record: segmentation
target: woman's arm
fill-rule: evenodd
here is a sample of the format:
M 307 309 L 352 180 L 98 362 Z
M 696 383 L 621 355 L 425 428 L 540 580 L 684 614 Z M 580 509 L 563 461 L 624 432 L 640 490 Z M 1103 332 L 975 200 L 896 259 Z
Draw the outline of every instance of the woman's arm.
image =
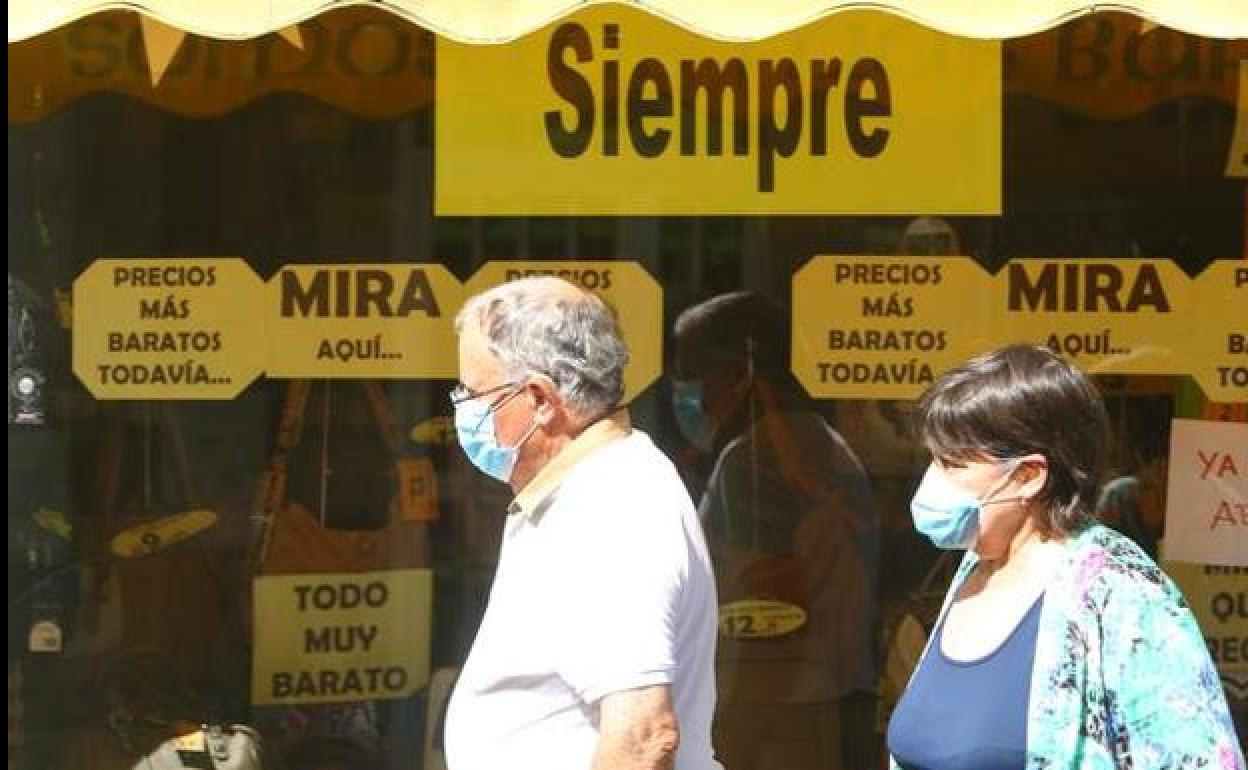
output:
M 1127 575 L 1140 585 L 1128 590 L 1117 590 L 1109 597 L 1102 649 L 1106 713 L 1106 741 L 1118 767 L 1153 768 L 1208 768 L 1212 770 L 1245 770 L 1244 754 L 1239 746 L 1220 680 L 1195 619 L 1179 591 L 1163 574 L 1158 582 Z

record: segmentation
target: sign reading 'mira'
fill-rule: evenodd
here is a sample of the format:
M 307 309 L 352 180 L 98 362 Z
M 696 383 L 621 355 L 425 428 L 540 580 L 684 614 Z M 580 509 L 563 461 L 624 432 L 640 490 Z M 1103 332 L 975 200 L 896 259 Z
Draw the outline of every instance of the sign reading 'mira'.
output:
M 1000 213 L 1001 60 L 999 43 L 953 38 L 881 12 L 844 13 L 765 41 L 733 44 L 708 40 L 638 11 L 614 5 L 593 7 L 511 44 L 481 47 L 439 41 L 437 70 L 436 208 L 438 215 L 899 213 L 917 210 L 964 214 Z

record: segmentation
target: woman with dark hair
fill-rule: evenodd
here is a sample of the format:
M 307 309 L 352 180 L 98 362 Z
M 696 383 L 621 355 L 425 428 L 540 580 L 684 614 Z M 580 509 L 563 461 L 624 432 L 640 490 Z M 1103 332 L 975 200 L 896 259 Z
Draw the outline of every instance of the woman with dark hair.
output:
M 940 377 L 920 399 L 915 417 L 919 440 L 934 458 L 910 505 L 916 528 L 941 549 L 966 549 L 925 652 L 892 717 L 887 738 L 895 768 L 931 770 L 1041 770 L 1106 768 L 1244 770 L 1245 765 L 1218 676 L 1191 611 L 1173 583 L 1133 541 L 1092 521 L 1108 433 L 1102 399 L 1085 375 L 1044 348 L 1014 345 L 977 357 Z

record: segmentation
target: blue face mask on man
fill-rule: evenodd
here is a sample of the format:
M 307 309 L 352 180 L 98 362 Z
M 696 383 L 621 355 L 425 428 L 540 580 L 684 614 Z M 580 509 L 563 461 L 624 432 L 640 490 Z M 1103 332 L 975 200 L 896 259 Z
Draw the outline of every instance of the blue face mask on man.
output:
M 699 446 L 705 442 L 708 431 L 703 384 L 696 382 L 672 379 L 672 404 L 679 431 L 686 441 Z
M 939 548 L 949 550 L 965 549 L 973 546 L 978 537 L 982 507 L 990 502 L 1006 502 L 990 500 L 1008 481 L 1018 464 L 1017 460 L 1007 461 L 1002 478 L 979 499 L 956 485 L 935 462 L 930 465 L 911 501 L 911 512 L 916 529 Z
M 500 446 L 495 432 L 494 415 L 495 410 L 516 394 L 518 390 L 491 404 L 480 398 L 471 398 L 455 404 L 455 426 L 460 445 L 472 464 L 485 474 L 505 483 L 509 482 L 517 461 L 520 449 L 536 430 L 537 424 L 535 420 L 526 433 L 513 447 Z

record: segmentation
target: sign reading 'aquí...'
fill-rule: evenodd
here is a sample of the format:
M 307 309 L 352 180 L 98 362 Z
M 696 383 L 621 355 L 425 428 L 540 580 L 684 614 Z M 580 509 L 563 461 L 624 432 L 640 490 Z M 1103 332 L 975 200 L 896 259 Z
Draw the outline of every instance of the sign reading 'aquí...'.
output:
M 845 13 L 757 43 L 724 43 L 705 39 L 638 10 L 605 5 L 592 7 L 507 46 L 482 47 L 440 41 L 437 54 L 436 169 L 435 209 L 442 215 L 846 213 L 935 212 L 994 215 L 1000 211 L 1001 85 L 1000 43 L 949 37 L 884 13 Z
M 1192 375 L 1211 399 L 1226 403 L 1248 401 L 1248 327 L 1241 309 L 1248 300 L 1248 264 L 1222 259 L 1191 280 L 1168 260 L 1014 260 L 993 276 L 967 258 L 820 256 L 796 273 L 793 280 L 793 372 L 813 396 L 829 398 L 915 398 L 942 372 L 978 353 L 1015 341 L 1046 345 L 1091 373 Z
M 456 376 L 455 339 L 451 321 L 463 300 L 463 287 L 444 266 L 429 264 L 370 265 L 286 266 L 267 285 L 266 372 L 273 377 L 336 377 L 389 378 L 418 369 L 424 377 L 451 379 Z

